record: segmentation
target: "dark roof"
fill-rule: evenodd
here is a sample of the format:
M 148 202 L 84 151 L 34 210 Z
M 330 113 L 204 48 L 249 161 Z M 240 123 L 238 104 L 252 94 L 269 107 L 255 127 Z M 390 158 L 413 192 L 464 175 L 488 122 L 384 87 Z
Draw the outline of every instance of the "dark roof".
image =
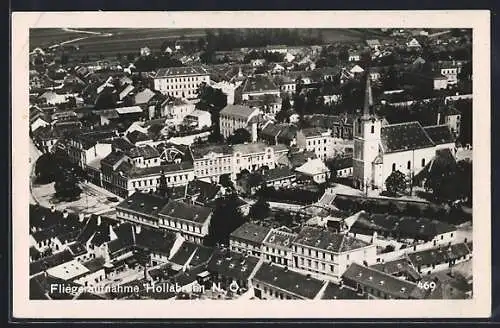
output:
M 377 290 L 389 295 L 397 299 L 407 299 L 414 298 L 413 295 L 414 290 L 418 288 L 417 284 L 402 280 L 380 271 L 354 263 L 353 262 L 343 274 L 343 279 L 353 281 L 363 286 Z
M 336 157 L 331 161 L 332 167 L 338 170 L 349 168 L 353 167 L 353 158 L 351 157 Z
M 174 255 L 169 261 L 175 264 L 181 265 L 182 266 L 186 264 L 197 249 L 197 245 L 190 242 L 184 241 L 183 243 L 178 250 Z
M 157 149 L 149 145 L 145 145 L 143 146 L 135 147 L 126 152 L 127 155 L 132 158 L 143 157 L 145 158 L 143 159 L 149 159 L 159 157 L 160 155 Z
M 230 234 L 230 239 L 235 238 L 238 240 L 242 240 L 253 243 L 260 244 L 263 242 L 267 235 L 270 231 L 270 227 L 265 227 L 252 223 L 246 222 L 235 230 Z
M 287 292 L 298 296 L 305 299 L 314 299 L 318 294 L 325 283 L 323 281 L 310 277 L 309 277 L 297 272 L 285 269 L 279 266 L 273 265 L 269 263 L 263 263 L 256 273 L 253 279 L 274 287 L 281 289 Z
M 176 238 L 175 234 L 170 232 L 150 229 L 142 227 L 140 233 L 133 232 L 135 237 L 135 245 L 143 249 L 157 253 L 169 255 L 172 248 L 175 242 Z
M 205 223 L 207 219 L 211 216 L 213 210 L 210 208 L 197 205 L 193 204 L 188 204 L 181 201 L 176 201 L 170 200 L 161 210 L 159 214 L 161 216 L 166 216 L 183 220 L 197 223 L 201 224 Z
M 390 153 L 425 148 L 434 146 L 433 142 L 422 127 L 419 122 L 410 122 L 406 123 L 396 124 L 383 126 L 381 130 L 381 138 L 385 153 Z
M 441 247 L 413 253 L 408 254 L 408 256 L 415 267 L 423 266 L 427 266 L 447 262 L 453 260 L 458 259 L 471 253 L 465 243 L 460 243 L 449 246 Z
M 281 167 L 277 167 L 273 169 L 268 170 L 261 176 L 263 176 L 263 180 L 267 182 L 273 181 L 286 178 L 295 176 L 295 172 L 292 171 L 289 167 L 285 166 Z
M 205 204 L 215 198 L 221 189 L 219 185 L 196 179 L 188 183 L 187 190 L 187 195 L 192 196 L 197 195 L 196 201 L 200 203 Z
M 109 252 L 113 253 L 124 248 L 130 247 L 135 244 L 134 226 L 129 223 L 124 223 L 126 224 L 122 224 L 115 229 L 115 232 L 118 238 L 111 241 L 107 244 Z
M 298 152 L 290 153 L 289 156 L 288 156 L 292 167 L 297 167 L 301 166 L 307 162 L 309 158 L 312 159 L 316 159 L 317 157 L 314 151 L 304 151 L 302 152 Z
M 84 245 L 80 242 L 78 242 L 78 241 L 74 243 L 67 246 L 73 255 L 74 256 L 78 256 L 86 253 L 87 251 L 87 250 Z
M 252 272 L 259 261 L 259 259 L 255 257 L 251 256 L 245 256 L 241 254 L 227 251 L 225 252 L 218 250 L 211 259 L 208 264 L 208 271 L 213 272 L 220 274 L 225 277 L 230 278 L 237 280 L 248 280 Z
M 328 282 L 328 284 L 322 295 L 321 299 L 330 299 L 328 300 L 335 299 L 362 299 L 365 298 L 361 295 L 360 295 L 355 291 L 351 289 L 341 285 L 340 286 L 331 282 Z
M 373 230 L 393 231 L 400 235 L 407 237 L 428 239 L 429 240 L 438 235 L 457 230 L 454 226 L 443 222 L 422 217 L 399 216 L 382 214 L 368 214 L 360 217 L 355 223 L 353 227 L 366 227 Z
M 393 275 L 404 273 L 416 280 L 420 278 L 420 275 L 415 269 L 411 263 L 407 258 L 403 258 L 383 263 L 379 263 L 371 266 L 371 267 L 379 271 L 381 271 Z
M 43 271 L 45 266 L 46 269 L 51 268 L 64 263 L 71 261 L 73 258 L 73 256 L 69 250 L 64 250 L 64 251 L 56 253 L 50 256 L 46 257 L 34 262 L 30 263 L 30 276 L 34 275 Z
M 91 272 L 95 272 L 103 268 L 106 261 L 105 259 L 101 257 L 97 257 L 97 258 L 92 259 L 84 263 L 81 263 Z
M 316 137 L 320 136 L 324 133 L 328 132 L 328 129 L 320 127 L 313 127 L 311 128 L 305 128 L 300 131 L 304 134 L 304 135 L 306 138 L 311 137 Z
M 157 195 L 138 192 L 136 192 L 130 196 L 118 205 L 117 204 L 117 209 L 125 210 L 129 210 L 137 212 L 156 217 L 158 213 L 161 209 L 168 201 L 168 200 Z
M 120 151 L 113 151 L 100 161 L 103 163 L 113 166 L 119 162 L 124 156 L 124 155 L 125 154 Z
M 250 77 L 245 81 L 243 87 L 242 92 L 245 93 L 263 92 L 270 91 L 278 91 L 278 88 L 274 82 L 269 78 L 265 76 L 259 75 L 258 76 Z
M 440 145 L 438 144 L 454 143 L 455 139 L 452 134 L 448 126 L 449 125 L 437 125 L 433 126 L 428 126 L 424 127 L 424 129 L 427 134 L 434 143 L 435 144 Z
M 331 252 L 340 253 L 371 245 L 366 242 L 344 234 L 335 233 L 325 229 L 305 226 L 298 234 L 293 243 L 304 245 L 326 250 Z
M 214 253 L 214 249 L 212 248 L 198 245 L 196 252 L 191 261 L 190 264 L 191 267 L 196 267 L 200 265 L 206 264 L 212 257 Z
M 129 133 L 126 136 L 129 141 L 134 144 L 141 141 L 145 141 L 150 140 L 150 137 L 148 135 L 137 130 L 134 131 Z
M 117 138 L 110 141 L 110 142 L 112 146 L 113 150 L 119 150 L 125 152 L 133 148 L 135 146 L 126 140 L 122 138 Z

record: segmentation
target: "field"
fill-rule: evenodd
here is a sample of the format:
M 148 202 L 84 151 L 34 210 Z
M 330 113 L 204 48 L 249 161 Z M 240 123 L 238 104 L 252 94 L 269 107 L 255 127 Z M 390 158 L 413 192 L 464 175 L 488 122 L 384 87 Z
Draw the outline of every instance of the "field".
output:
M 63 43 L 70 45 L 74 45 L 79 47 L 78 54 L 73 54 L 72 57 L 88 56 L 91 58 L 97 58 L 101 57 L 108 58 L 115 57 L 119 53 L 123 55 L 131 53 L 137 53 L 141 47 L 147 46 L 154 52 L 158 51 L 164 41 L 169 40 L 173 41 L 179 38 L 191 38 L 196 39 L 205 36 L 205 29 L 182 29 L 148 28 L 139 29 L 135 28 L 100 28 L 58 29 L 54 28 L 50 29 L 45 28 L 43 29 L 32 29 L 30 32 L 30 48 L 31 50 L 37 47 L 48 47 L 57 45 Z M 359 41 L 369 37 L 376 37 L 377 31 L 370 30 L 342 29 L 325 29 L 321 31 L 325 43 L 331 43 L 341 41 Z M 312 35 L 319 33 L 317 29 L 308 29 L 303 32 Z

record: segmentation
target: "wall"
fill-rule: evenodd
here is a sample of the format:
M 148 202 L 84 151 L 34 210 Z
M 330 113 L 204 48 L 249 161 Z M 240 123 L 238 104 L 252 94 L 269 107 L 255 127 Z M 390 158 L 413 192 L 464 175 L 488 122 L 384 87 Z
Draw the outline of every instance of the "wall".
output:
M 385 189 L 385 181 L 393 171 L 392 168 L 394 162 L 396 165 L 395 169 L 400 171 L 407 176 L 411 170 L 414 175 L 418 174 L 423 168 L 427 164 L 435 157 L 435 147 L 426 148 L 388 154 L 384 154 L 383 162 L 383 174 L 382 181 L 384 185 L 379 187 Z M 410 170 L 406 167 L 409 160 L 410 162 Z M 422 167 L 422 159 L 425 159 L 425 165 Z

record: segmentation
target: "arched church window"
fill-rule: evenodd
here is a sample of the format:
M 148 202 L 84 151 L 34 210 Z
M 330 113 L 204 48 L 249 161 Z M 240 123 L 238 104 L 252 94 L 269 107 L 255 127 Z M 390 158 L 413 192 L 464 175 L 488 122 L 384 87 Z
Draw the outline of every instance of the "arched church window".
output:
M 421 162 L 422 167 L 426 166 L 425 165 L 425 158 L 423 158 Z
M 371 128 L 371 132 L 373 135 L 374 131 L 374 125 L 372 125 Z
M 407 169 L 410 169 L 411 167 L 411 161 L 408 161 L 407 164 Z
M 392 171 L 395 171 L 396 169 L 396 165 L 394 162 L 392 165 Z

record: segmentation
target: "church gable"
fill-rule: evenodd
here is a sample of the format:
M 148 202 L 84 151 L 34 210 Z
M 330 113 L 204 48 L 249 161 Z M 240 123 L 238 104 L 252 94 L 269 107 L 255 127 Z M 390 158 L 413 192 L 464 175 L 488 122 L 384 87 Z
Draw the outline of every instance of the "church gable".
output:
M 409 122 L 407 123 L 396 124 L 383 126 L 381 132 L 381 139 L 383 147 L 385 153 L 392 153 L 405 151 L 424 148 L 432 147 L 435 145 L 419 122 Z

